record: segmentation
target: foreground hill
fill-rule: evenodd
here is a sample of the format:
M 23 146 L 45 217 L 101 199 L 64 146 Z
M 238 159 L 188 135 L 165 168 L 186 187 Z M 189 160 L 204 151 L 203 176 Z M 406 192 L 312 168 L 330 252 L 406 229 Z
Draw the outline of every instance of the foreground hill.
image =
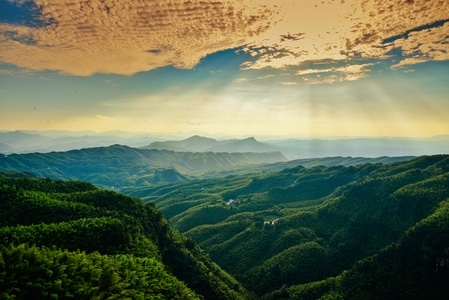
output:
M 88 183 L 71 181 L 55 181 L 0 173 L 0 299 L 212 299 L 246 299 L 250 296 L 239 283 L 223 271 L 189 239 L 172 228 L 159 211 L 151 204 L 144 205 L 140 200 L 109 191 L 99 189 Z
M 449 299 L 449 292 L 445 284 L 449 278 L 449 155 L 419 157 L 408 161 L 386 164 L 365 164 L 353 166 L 319 166 L 308 168 L 301 166 L 276 172 L 233 176 L 132 190 L 127 191 L 157 205 L 174 226 L 187 234 L 209 253 L 212 259 L 260 297 L 271 299 L 287 298 L 294 299 L 375 299 Z
M 210 152 L 202 153 L 177 152 L 165 150 L 156 150 L 140 149 L 117 145 L 107 147 L 92 148 L 62 152 L 18 154 L 13 154 L 0 156 L 0 171 L 17 171 L 28 172 L 40 176 L 58 179 L 71 179 L 88 181 L 101 186 L 120 188 L 124 186 L 135 185 L 143 185 L 161 182 L 173 182 L 187 180 L 187 175 L 197 175 L 207 172 L 216 171 L 254 164 L 271 163 L 286 160 L 284 156 L 278 152 L 262 153 L 214 153 Z

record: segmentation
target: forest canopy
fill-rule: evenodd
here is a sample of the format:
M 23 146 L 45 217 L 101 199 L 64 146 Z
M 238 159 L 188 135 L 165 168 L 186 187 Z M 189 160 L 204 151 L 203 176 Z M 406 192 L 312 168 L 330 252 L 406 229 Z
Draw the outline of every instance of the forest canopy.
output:
M 16 173 L 2 173 L 0 179 L 0 287 L 2 299 L 177 299 L 244 299 L 246 292 L 241 285 L 217 266 L 192 241 L 172 228 L 153 204 L 143 204 L 141 200 L 110 191 L 99 189 L 86 182 L 39 179 Z
M 211 299 L 448 299 L 449 292 L 445 285 L 449 280 L 449 155 L 434 155 L 393 163 L 365 163 L 348 166 L 297 166 L 274 171 L 245 173 L 173 183 L 132 187 L 123 190 L 127 195 L 99 188 L 86 182 L 34 178 L 27 174 L 10 172 L 0 174 L 0 287 L 3 298 L 68 299 L 117 298 Z

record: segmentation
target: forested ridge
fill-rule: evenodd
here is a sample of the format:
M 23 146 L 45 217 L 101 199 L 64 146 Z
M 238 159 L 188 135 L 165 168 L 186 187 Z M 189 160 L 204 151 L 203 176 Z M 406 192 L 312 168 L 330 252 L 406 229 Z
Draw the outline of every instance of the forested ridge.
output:
M 153 204 L 143 204 L 141 200 L 110 191 L 99 189 L 89 183 L 73 181 L 57 181 L 49 179 L 38 179 L 17 173 L 0 173 L 0 299 L 216 299 L 245 299 L 251 297 L 240 284 L 222 270 L 191 240 L 172 228 Z
M 379 162 L 384 163 L 411 159 L 411 157 L 380 157 L 374 158 L 352 157 L 335 157 L 308 159 L 301 159 L 289 161 L 279 152 L 253 153 L 199 152 L 179 152 L 164 150 L 135 148 L 119 145 L 113 145 L 108 147 L 88 148 L 61 152 L 17 154 L 0 155 L 0 171 L 6 172 L 11 171 L 28 172 L 36 176 L 58 179 L 87 181 L 102 187 L 119 190 L 126 187 L 146 187 L 161 183 L 170 183 L 184 181 L 188 182 L 192 179 L 199 178 L 213 178 L 222 177 L 233 174 L 242 174 L 278 171 L 300 165 L 307 167 L 321 165 L 330 166 L 359 164 L 365 162 Z
M 368 163 L 346 166 L 297 166 L 273 172 L 268 171 L 165 184 L 131 187 L 123 190 L 130 196 L 98 188 L 88 182 L 39 179 L 20 173 L 0 173 L 0 290 L 2 299 L 188 299 L 366 299 L 449 299 L 449 155 L 434 155 L 388 164 Z
M 420 156 L 409 161 L 387 164 L 363 164 L 349 167 L 341 166 L 307 168 L 300 166 L 280 171 L 194 181 L 154 187 L 130 189 L 125 192 L 138 195 L 145 201 L 156 203 L 173 225 L 196 241 L 218 264 L 261 298 L 271 299 L 449 299 L 449 290 L 446 286 L 449 278 L 449 155 Z
M 108 147 L 100 147 L 60 152 L 0 155 L 0 171 L 11 171 L 28 172 L 38 176 L 55 179 L 78 180 L 88 181 L 102 187 L 111 188 L 120 188 L 126 186 L 134 186 L 151 185 L 162 182 L 174 182 L 188 180 L 190 176 L 241 166 L 248 166 L 254 164 L 271 163 L 287 160 L 280 152 L 260 153 L 217 153 L 207 152 L 201 153 L 179 152 L 164 150 L 134 148 L 120 145 L 113 145 Z

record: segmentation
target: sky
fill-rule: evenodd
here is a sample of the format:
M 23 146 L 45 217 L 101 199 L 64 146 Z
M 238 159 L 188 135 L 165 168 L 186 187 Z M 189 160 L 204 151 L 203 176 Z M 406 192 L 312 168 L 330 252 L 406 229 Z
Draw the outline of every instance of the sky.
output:
M 327 0 L 238 0 L 232 1 L 210 0 L 0 0 L 0 130 L 58 130 L 106 132 L 116 130 L 154 134 L 221 136 L 292 137 L 427 137 L 449 134 L 449 0 Z

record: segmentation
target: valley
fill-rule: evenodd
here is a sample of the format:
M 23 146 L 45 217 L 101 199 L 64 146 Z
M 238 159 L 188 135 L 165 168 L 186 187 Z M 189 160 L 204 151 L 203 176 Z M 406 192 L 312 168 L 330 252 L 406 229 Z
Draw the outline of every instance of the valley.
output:
M 216 262 L 251 290 L 268 299 L 281 292 L 283 285 L 291 293 L 308 289 L 312 282 L 340 280 L 346 280 L 343 274 L 360 263 L 372 262 L 378 255 L 398 255 L 404 239 L 408 239 L 420 222 L 425 223 L 437 215 L 447 221 L 449 216 L 440 215 L 449 198 L 449 156 L 431 156 L 390 164 L 364 164 L 348 167 L 340 166 L 328 167 L 320 166 L 308 168 L 300 166 L 278 172 L 229 176 L 225 178 L 194 181 L 190 184 L 180 183 L 146 189 L 142 188 L 125 190 L 126 193 L 137 195 L 145 201 L 155 203 L 174 226 L 197 242 Z M 441 231 L 429 232 L 428 242 L 434 243 L 438 240 L 438 249 L 432 247 L 433 259 L 429 259 L 420 268 L 426 268 L 428 278 L 438 274 L 428 271 L 435 259 L 446 252 L 448 228 L 443 225 L 445 229 Z M 408 265 L 401 257 L 396 263 L 411 269 L 419 266 Z M 430 282 L 419 282 L 421 288 L 429 293 Z M 402 294 L 392 283 L 391 292 L 400 298 Z M 389 270 L 390 266 L 377 264 L 372 272 L 378 268 Z M 387 271 L 381 271 L 394 282 L 398 281 L 390 276 Z M 370 294 L 373 299 L 388 294 Z M 369 274 L 357 274 L 369 280 Z M 300 293 L 297 299 L 308 299 Z M 329 293 L 341 293 L 329 289 Z M 421 243 L 415 239 L 413 243 Z
M 51 254 L 58 256 L 62 250 L 110 253 L 151 256 L 163 263 L 168 273 L 159 275 L 167 279 L 172 276 L 187 283 L 187 299 L 201 294 L 207 299 L 335 299 L 424 298 L 443 299 L 449 294 L 438 283 L 449 279 L 449 267 L 446 263 L 449 235 L 449 155 L 379 157 L 346 157 L 342 156 L 288 160 L 281 152 L 183 152 L 166 149 L 135 148 L 119 145 L 62 152 L 11 154 L 0 157 L 3 222 L 0 235 L 3 245 L 11 251 L 39 252 L 46 247 L 56 247 Z M 128 205 L 150 207 L 153 215 L 148 218 L 159 225 L 137 225 L 148 217 L 126 211 Z M 203 255 L 211 260 L 205 264 L 216 271 L 188 270 L 203 264 Z M 79 244 L 69 244 L 66 225 L 78 236 Z M 199 272 L 202 283 L 188 280 L 190 272 Z M 137 229 L 143 236 L 130 233 L 140 226 L 148 229 Z M 204 288 L 213 280 L 215 287 Z M 118 262 L 108 262 L 120 268 Z M 81 228 L 88 228 L 88 236 Z M 43 218 L 51 211 L 52 217 Z M 30 234 L 38 236 L 29 240 Z

